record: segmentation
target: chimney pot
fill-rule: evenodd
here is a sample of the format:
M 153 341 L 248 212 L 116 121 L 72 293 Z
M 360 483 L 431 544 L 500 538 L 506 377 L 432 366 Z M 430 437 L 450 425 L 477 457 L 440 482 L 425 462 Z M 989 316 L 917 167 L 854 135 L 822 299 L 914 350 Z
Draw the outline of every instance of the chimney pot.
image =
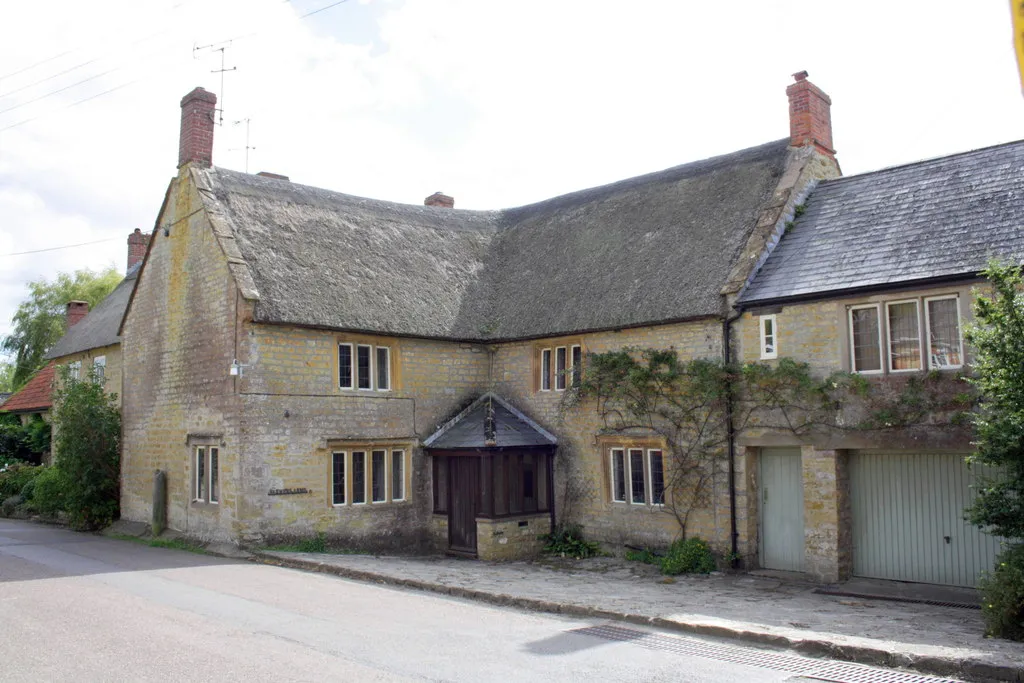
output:
M 424 203 L 425 206 L 430 206 L 448 208 L 454 208 L 454 198 L 439 191 L 425 198 Z
M 79 322 L 83 318 L 86 316 L 89 310 L 89 303 L 82 301 L 73 301 L 68 301 L 66 308 L 66 327 L 69 329 Z
M 191 162 L 207 167 L 212 166 L 213 131 L 215 122 L 214 117 L 217 99 L 215 95 L 198 86 L 181 99 L 181 117 L 178 168 Z
M 150 235 L 142 233 L 140 229 L 136 228 L 128 237 L 127 242 L 128 246 L 127 271 L 131 271 L 134 266 L 141 262 L 145 255 L 150 239 Z
M 790 144 L 795 147 L 812 146 L 830 158 L 836 158 L 833 146 L 830 110 L 831 100 L 827 94 L 807 79 L 808 75 L 807 71 L 801 71 L 793 74 L 795 82 L 787 87 L 786 91 L 789 101 L 790 129 Z

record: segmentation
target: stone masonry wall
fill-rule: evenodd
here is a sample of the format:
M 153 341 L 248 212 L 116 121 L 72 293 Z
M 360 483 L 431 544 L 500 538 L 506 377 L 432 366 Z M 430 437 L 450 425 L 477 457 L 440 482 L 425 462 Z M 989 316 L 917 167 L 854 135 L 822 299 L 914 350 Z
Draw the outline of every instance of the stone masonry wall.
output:
M 550 531 L 550 515 L 546 513 L 539 515 L 518 517 L 514 519 L 477 519 L 477 533 L 478 555 L 480 560 L 501 561 L 527 559 L 539 555 L 544 545 L 540 537 Z
M 233 358 L 237 293 L 226 260 L 206 218 L 192 184 L 180 176 L 172 182 L 147 261 L 139 279 L 122 334 L 123 380 L 122 518 L 149 523 L 152 511 L 152 482 L 156 468 L 168 473 L 168 526 L 205 539 L 233 540 L 238 519 L 238 489 L 240 468 L 236 428 L 238 408 L 228 370 Z M 219 478 L 221 491 L 219 504 L 192 502 L 193 448 L 197 440 L 220 446 Z

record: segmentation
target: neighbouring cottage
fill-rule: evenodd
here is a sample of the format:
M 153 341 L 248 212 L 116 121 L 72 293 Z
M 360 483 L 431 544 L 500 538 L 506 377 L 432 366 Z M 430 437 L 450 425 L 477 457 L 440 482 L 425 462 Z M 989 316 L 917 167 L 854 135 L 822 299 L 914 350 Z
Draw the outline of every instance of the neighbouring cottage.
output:
M 1024 264 L 1024 142 L 1013 143 L 843 178 L 823 180 L 808 197 L 801 213 L 781 237 L 738 300 L 741 360 L 774 364 L 786 356 L 808 362 L 821 377 L 835 371 L 857 372 L 876 386 L 900 387 L 916 379 L 938 385 L 952 381 L 970 364 L 970 351 L 963 341 L 964 326 L 970 323 L 975 288 L 985 286 L 980 273 L 992 257 Z M 760 537 L 758 564 L 764 567 L 806 572 L 830 582 L 857 576 L 973 587 L 980 573 L 992 568 L 999 542 L 963 520 L 963 510 L 972 498 L 974 475 L 963 459 L 971 449 L 969 429 L 931 419 L 897 428 L 830 430 L 799 438 L 782 430 L 751 430 L 740 437 L 746 469 L 760 473 L 747 501 L 748 535 Z
M 151 520 L 154 471 L 167 473 L 168 526 L 195 536 L 251 544 L 316 533 L 361 547 L 445 550 L 492 559 L 533 554 L 554 522 L 582 523 L 590 537 L 610 543 L 668 544 L 678 533 L 677 521 L 664 512 L 662 443 L 653 432 L 604 437 L 596 414 L 560 411 L 561 398 L 577 379 L 587 354 L 631 346 L 672 347 L 684 358 L 724 358 L 732 306 L 771 240 L 780 234 L 816 180 L 840 175 L 833 151 L 828 97 L 800 74 L 789 88 L 790 138 L 505 211 L 455 210 L 453 198 L 435 192 L 420 207 L 357 197 L 293 183 L 275 174 L 251 175 L 211 166 L 215 96 L 198 88 L 183 98 L 178 175 L 171 181 L 122 323 L 123 399 L 122 515 L 129 520 Z M 753 460 L 738 458 L 735 473 L 715 475 L 710 506 L 693 512 L 688 528 L 721 551 L 758 561 Z

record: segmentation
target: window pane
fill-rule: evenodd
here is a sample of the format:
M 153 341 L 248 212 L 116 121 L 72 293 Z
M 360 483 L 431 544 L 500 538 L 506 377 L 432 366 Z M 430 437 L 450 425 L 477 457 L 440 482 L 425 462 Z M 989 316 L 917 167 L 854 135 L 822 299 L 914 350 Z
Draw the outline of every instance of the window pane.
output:
M 210 485 L 209 489 L 210 495 L 210 502 L 219 502 L 219 462 L 219 449 L 212 446 L 209 450 L 209 469 Z
M 372 475 L 371 480 L 372 502 L 386 502 L 386 450 L 372 451 Z
M 378 390 L 390 390 L 389 349 L 386 347 L 377 347 L 376 351 L 377 355 L 376 359 L 377 363 L 377 386 Z
M 343 344 L 339 346 L 339 386 L 342 388 L 347 388 L 351 389 L 353 385 L 352 366 L 352 346 L 348 344 Z
M 551 349 L 545 349 L 542 351 L 541 374 L 541 386 L 542 390 L 551 390 Z
M 776 349 L 775 320 L 774 316 L 765 316 L 760 318 L 762 329 L 762 357 L 767 358 L 772 358 L 776 356 Z
M 371 366 L 371 347 L 361 345 L 357 347 L 357 385 L 359 389 L 372 389 Z
M 404 500 L 404 451 L 398 450 L 392 451 L 392 500 Z
M 879 344 L 879 324 L 877 308 L 872 307 L 851 310 L 853 357 L 853 370 L 858 371 L 881 371 L 881 362 Z
M 565 373 L 567 360 L 565 347 L 560 347 L 556 349 L 555 372 L 555 386 L 556 390 L 564 390 L 566 385 L 566 378 Z
M 624 450 L 620 449 L 612 449 L 611 453 L 612 457 L 613 501 L 624 502 L 626 493 L 625 484 Z
M 931 368 L 956 367 L 963 365 L 958 316 L 958 300 L 954 298 L 928 301 L 929 347 L 929 364 Z
M 99 356 L 94 359 L 94 370 L 97 381 L 103 381 L 105 377 L 105 369 L 106 361 L 105 356 Z
M 353 498 L 353 503 L 366 503 L 366 452 L 353 452 L 352 457 Z
M 201 447 L 196 449 L 195 468 L 195 500 L 205 500 L 205 448 Z
M 649 453 L 649 463 L 651 475 L 651 502 L 654 504 L 664 504 L 664 473 L 663 454 L 661 450 L 651 450 Z
M 345 452 L 335 452 L 332 456 L 332 503 L 336 505 L 340 505 L 345 503 Z
M 890 370 L 917 370 L 921 368 L 920 355 L 920 345 L 917 302 L 907 302 L 887 305 L 889 332 Z
M 582 367 L 582 350 L 580 346 L 573 346 L 572 349 L 571 361 L 572 371 L 571 376 L 572 382 L 572 386 L 578 386 L 581 377 Z
M 434 511 L 440 513 L 447 512 L 448 482 L 448 463 L 447 458 L 443 457 L 433 456 Z
M 643 462 L 643 449 L 630 449 L 629 453 L 630 459 L 631 499 L 633 503 L 646 503 L 646 489 L 644 477 Z

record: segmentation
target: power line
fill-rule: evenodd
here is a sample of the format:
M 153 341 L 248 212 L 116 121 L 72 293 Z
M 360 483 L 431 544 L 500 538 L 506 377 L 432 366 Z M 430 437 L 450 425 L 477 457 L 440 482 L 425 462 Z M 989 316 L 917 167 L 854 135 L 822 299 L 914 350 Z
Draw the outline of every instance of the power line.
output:
M 110 238 L 106 239 L 76 244 L 41 249 L 14 253 L 4 254 L 0 255 L 0 257 L 7 257 L 25 255 L 59 250 L 84 246 L 108 242 L 120 239 L 121 238 Z

